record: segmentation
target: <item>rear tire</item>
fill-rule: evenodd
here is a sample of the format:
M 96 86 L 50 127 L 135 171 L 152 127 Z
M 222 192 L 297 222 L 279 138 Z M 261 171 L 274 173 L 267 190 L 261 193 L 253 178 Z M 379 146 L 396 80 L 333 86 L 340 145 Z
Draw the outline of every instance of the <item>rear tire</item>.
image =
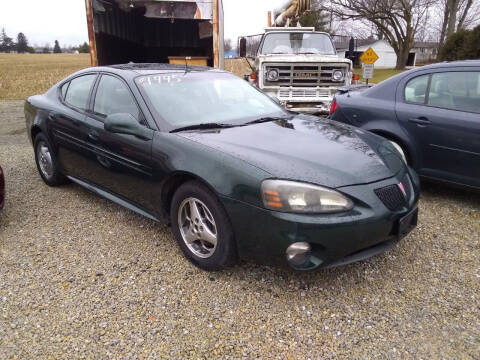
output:
M 179 246 L 186 258 L 199 268 L 209 271 L 217 271 L 233 265 L 236 261 L 236 251 L 233 231 L 227 213 L 214 193 L 201 183 L 197 181 L 190 181 L 180 186 L 175 193 L 172 200 L 170 212 L 173 233 Z
M 68 180 L 60 171 L 58 162 L 51 145 L 47 138 L 44 134 L 40 133 L 36 135 L 34 141 L 34 145 L 35 159 L 38 171 L 42 179 L 47 185 L 52 187 L 62 185 L 68 182 Z

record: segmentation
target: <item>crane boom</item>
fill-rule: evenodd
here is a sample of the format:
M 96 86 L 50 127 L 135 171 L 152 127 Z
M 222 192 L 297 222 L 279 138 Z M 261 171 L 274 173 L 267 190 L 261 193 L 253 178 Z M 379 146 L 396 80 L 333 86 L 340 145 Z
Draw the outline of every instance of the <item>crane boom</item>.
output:
M 284 26 L 289 27 L 292 23 L 296 23 L 300 17 L 311 9 L 311 0 L 286 0 L 282 7 L 274 11 L 275 19 L 274 26 Z

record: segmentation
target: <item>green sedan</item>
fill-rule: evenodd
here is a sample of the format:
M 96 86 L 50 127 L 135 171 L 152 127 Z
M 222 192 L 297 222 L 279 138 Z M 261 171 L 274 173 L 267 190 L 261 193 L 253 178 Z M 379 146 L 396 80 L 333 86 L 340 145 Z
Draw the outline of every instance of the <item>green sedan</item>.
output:
M 191 262 L 204 270 L 218 270 L 234 264 L 240 259 L 257 262 L 287 264 L 300 271 L 341 265 L 361 260 L 380 253 L 394 246 L 416 226 L 418 214 L 419 181 L 414 171 L 406 165 L 398 151 L 382 137 L 329 120 L 286 111 L 273 100 L 232 74 L 209 68 L 155 64 L 129 64 L 85 69 L 64 79 L 44 94 L 31 97 L 25 103 L 26 122 L 40 176 L 50 187 L 73 182 L 157 222 L 171 224 L 173 233 L 182 251 Z

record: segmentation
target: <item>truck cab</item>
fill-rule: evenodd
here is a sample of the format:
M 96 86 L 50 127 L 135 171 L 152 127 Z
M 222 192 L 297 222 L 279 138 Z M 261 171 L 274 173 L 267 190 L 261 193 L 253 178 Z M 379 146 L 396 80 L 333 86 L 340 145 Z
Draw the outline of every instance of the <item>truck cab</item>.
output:
M 270 96 L 278 99 L 287 109 L 300 112 L 316 114 L 325 114 L 329 112 L 332 100 L 339 87 L 350 85 L 352 80 L 352 62 L 348 59 L 338 56 L 330 35 L 323 32 L 318 32 L 313 28 L 291 28 L 273 27 L 267 29 L 262 36 L 255 54 L 246 54 L 246 40 L 241 40 L 240 53 L 255 58 L 252 67 L 254 71 L 249 78 L 257 87 Z

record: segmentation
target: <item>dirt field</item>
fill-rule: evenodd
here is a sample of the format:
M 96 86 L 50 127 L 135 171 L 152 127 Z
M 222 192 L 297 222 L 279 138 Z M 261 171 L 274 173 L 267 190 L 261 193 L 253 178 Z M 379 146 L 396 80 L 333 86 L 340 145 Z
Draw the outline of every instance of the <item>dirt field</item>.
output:
M 45 92 L 54 84 L 68 75 L 74 72 L 90 65 L 90 58 L 88 54 L 4 54 L 0 53 L 0 100 L 21 99 L 25 99 L 29 96 Z
M 156 224 L 72 184 L 58 188 L 50 188 L 41 181 L 34 164 L 32 149 L 25 136 L 22 101 L 0 101 L 0 162 L 6 173 L 7 195 L 6 207 L 0 217 L 0 359 L 187 359 L 352 359 L 477 359 L 480 352 L 480 194 L 425 184 L 420 204 L 420 220 L 418 228 L 395 248 L 370 260 L 340 268 L 308 273 L 296 273 L 287 269 L 243 264 L 221 273 L 205 273 L 190 265 L 181 255 L 168 228 Z
M 90 56 L 86 54 L 4 54 L 0 53 L 0 100 L 12 100 L 25 99 L 32 95 L 43 93 L 60 80 L 74 72 L 90 66 Z M 248 65 L 242 60 L 226 60 L 226 69 L 240 76 L 249 70 Z

